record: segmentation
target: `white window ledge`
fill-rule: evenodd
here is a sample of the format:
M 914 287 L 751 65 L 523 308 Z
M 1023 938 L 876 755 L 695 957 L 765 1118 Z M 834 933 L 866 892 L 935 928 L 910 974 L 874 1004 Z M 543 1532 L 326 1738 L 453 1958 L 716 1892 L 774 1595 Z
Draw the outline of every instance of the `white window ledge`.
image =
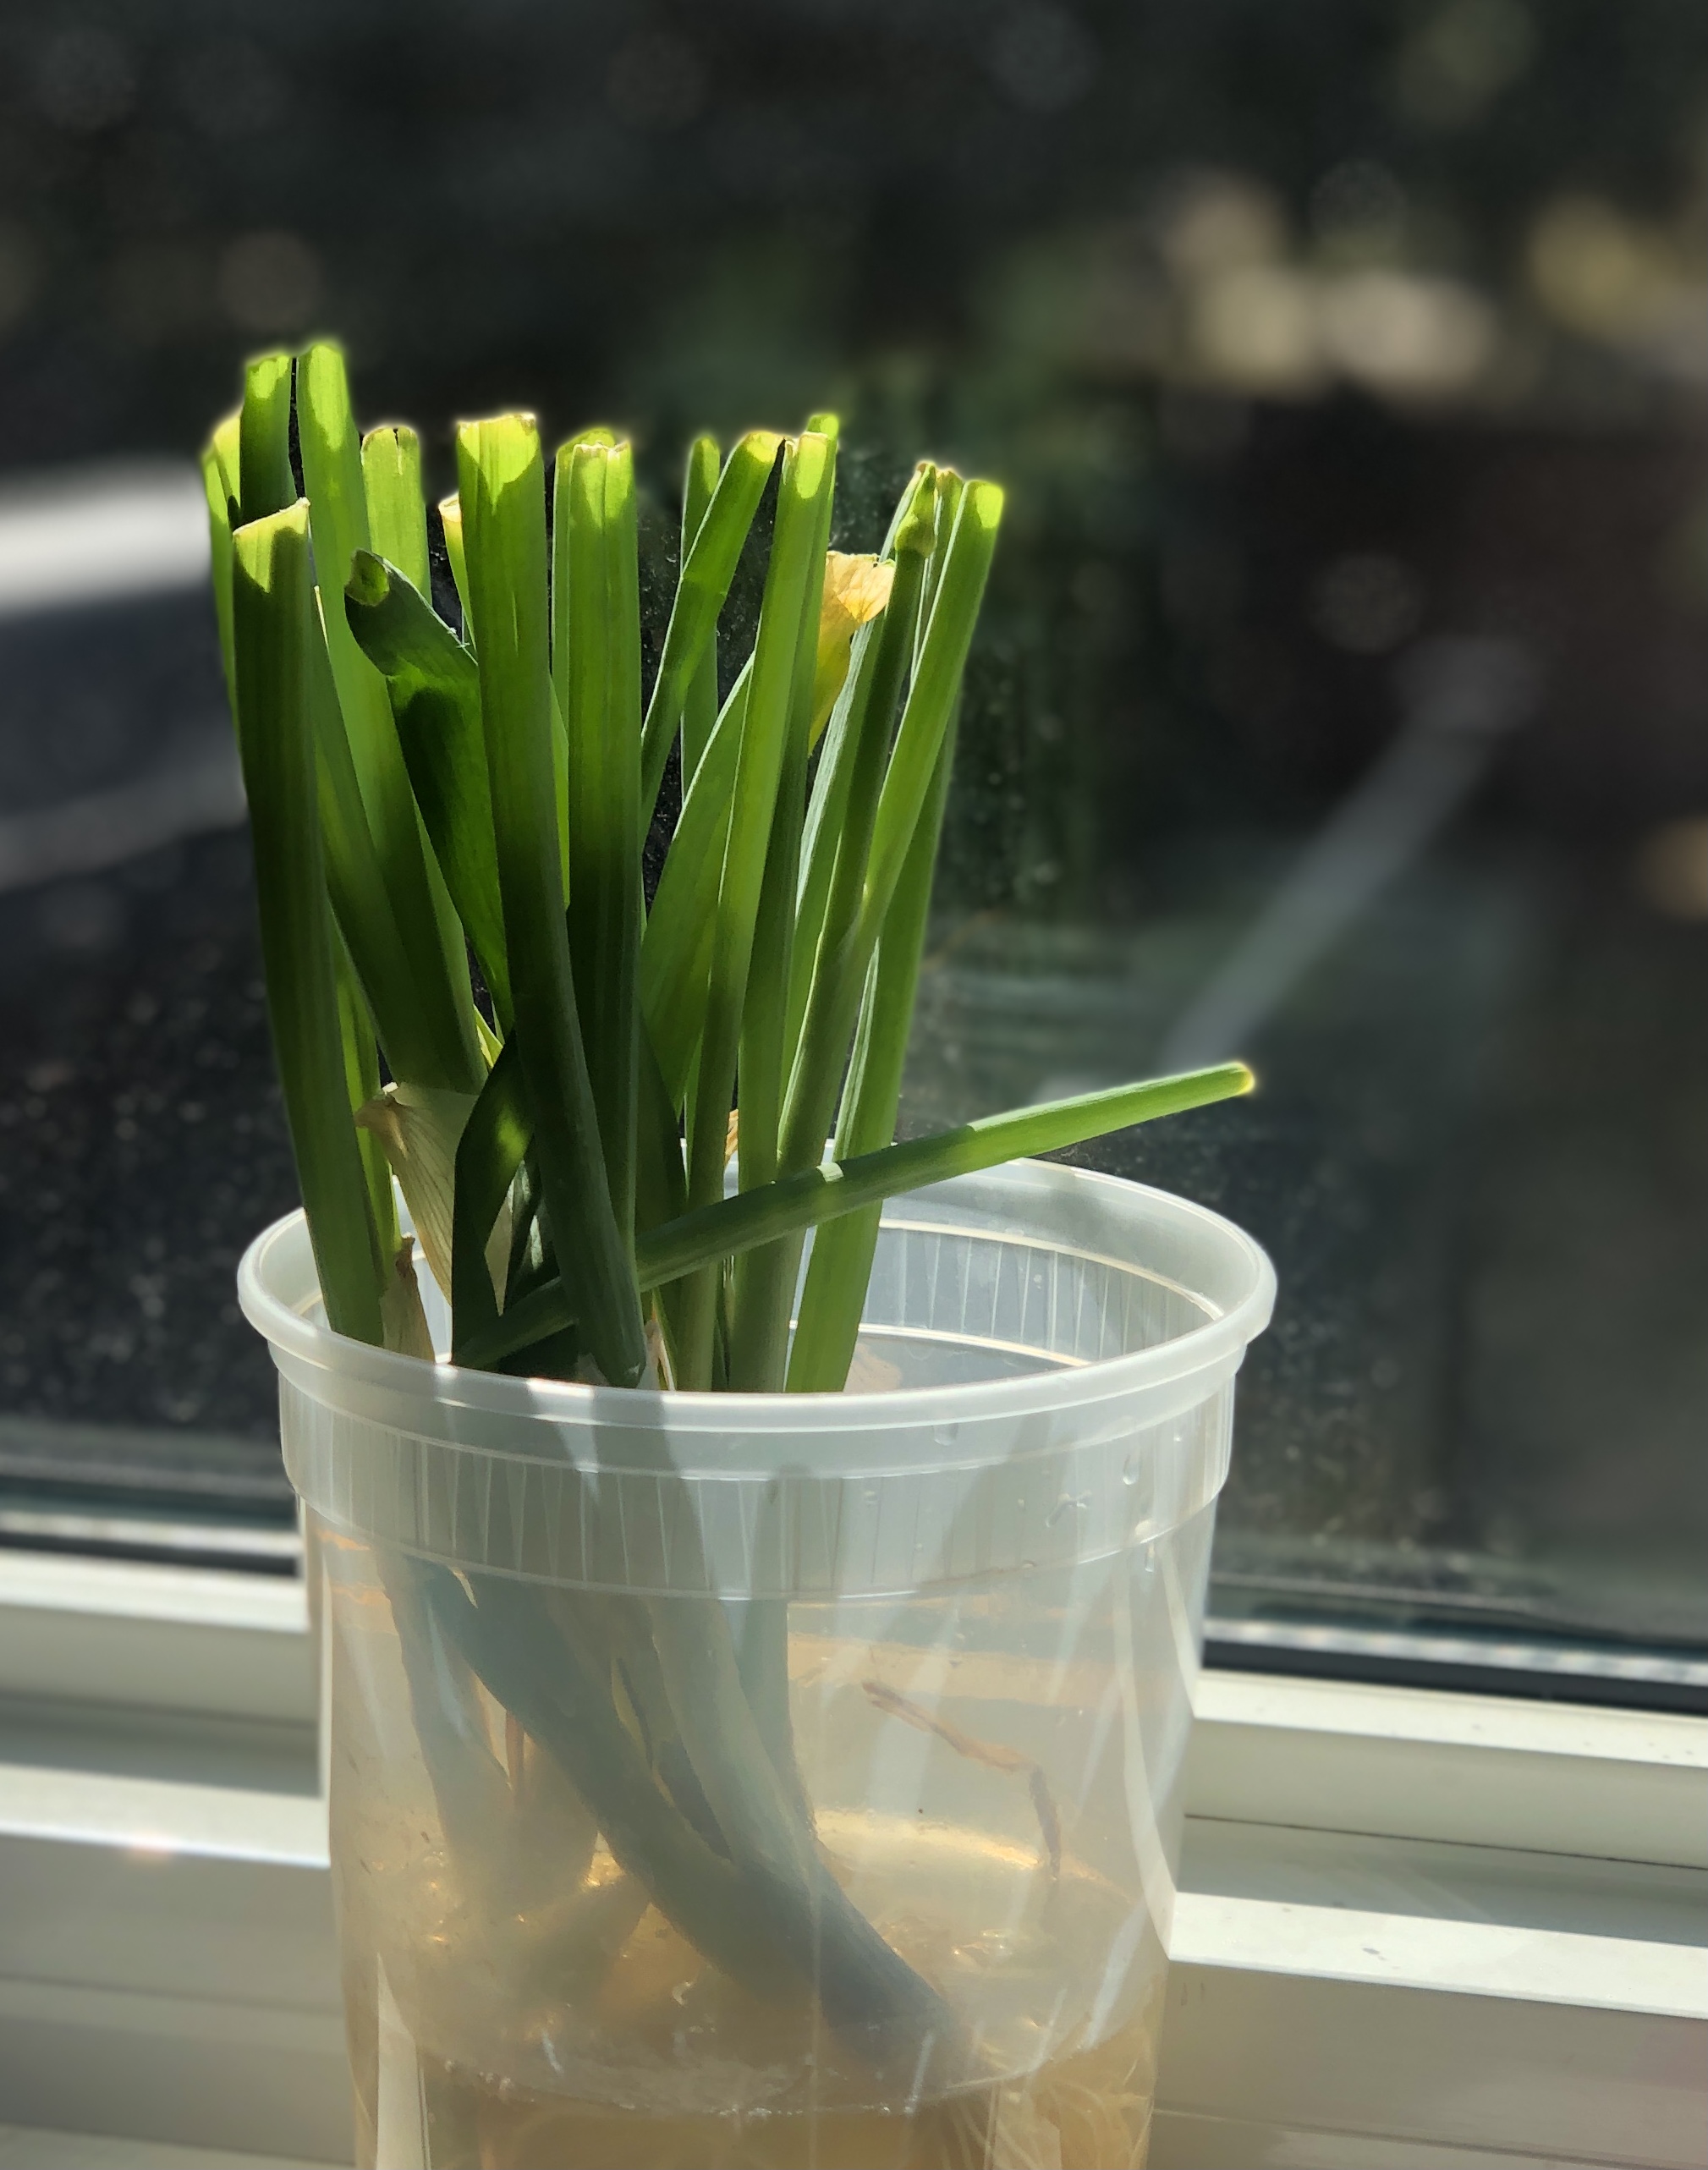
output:
M 1701 2166 L 1708 2057 L 1708 1720 L 1280 1678 L 1215 1673 L 1201 1679 L 1152 2162 L 1160 2169 L 1418 2170 L 1495 2164 Z M 313 1728 L 314 1683 L 301 1587 L 286 1579 L 0 1552 L 0 2099 L 14 2124 L 310 2162 L 349 2160 L 347 2092 Z
M 0 2126 L 0 2170 L 312 2170 L 310 2163 L 271 2156 L 266 2157 L 222 2149 L 217 2151 L 183 2145 L 46 2129 Z

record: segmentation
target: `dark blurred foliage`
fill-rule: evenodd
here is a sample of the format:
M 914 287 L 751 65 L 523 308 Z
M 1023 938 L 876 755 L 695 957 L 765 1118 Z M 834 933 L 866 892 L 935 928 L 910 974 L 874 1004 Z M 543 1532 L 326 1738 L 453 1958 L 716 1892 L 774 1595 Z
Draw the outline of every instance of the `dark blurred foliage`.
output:
M 1518 280 L 1535 218 L 1562 186 L 1667 226 L 1701 185 L 1708 18 L 1694 0 L 1553 0 L 1544 8 L 1513 0 L 1330 0 L 1283 11 L 1245 0 L 1068 8 L 1041 0 L 821 0 L 670 13 L 621 5 L 305 0 L 288 8 L 189 0 L 13 8 L 0 33 L 7 344 L 0 458 L 37 463 L 123 446 L 189 447 L 229 395 L 237 360 L 258 340 L 331 323 L 349 341 L 374 404 L 442 426 L 452 412 L 523 400 L 563 420 L 613 405 L 656 431 L 799 408 L 859 365 L 905 353 L 937 384 L 995 375 L 1018 343 L 992 320 L 1016 250 L 1048 236 L 1057 250 L 1156 206 L 1159 192 L 1208 170 L 1258 179 L 1297 224 L 1347 233 L 1407 222 L 1421 259 L 1502 292 Z
M 662 497 L 688 431 L 843 404 L 852 438 L 895 455 L 927 447 L 999 472 L 1014 488 L 992 700 L 972 738 L 1003 787 L 963 810 L 953 854 L 969 897 L 1081 911 L 1118 904 L 1134 874 L 1128 830 L 1173 828 L 1197 806 L 1307 810 L 1358 772 L 1386 715 L 1388 655 L 1420 627 L 1490 622 L 1564 651 L 1560 679 L 1580 689 L 1620 673 L 1665 773 L 1703 774 L 1672 720 L 1687 662 L 1655 561 L 1686 555 L 1702 483 L 1681 457 L 1708 367 L 1708 16 L 1695 0 L 1321 0 L 1301 11 L 1239 0 L 1071 8 L 1046 0 L 810 0 L 673 13 L 621 6 L 103 3 L 13 10 L 0 39 L 0 463 L 32 466 L 118 449 L 189 449 L 232 398 L 244 351 L 331 327 L 348 343 L 367 412 L 421 423 L 444 475 L 455 415 L 520 403 L 563 428 L 607 411 L 639 431 Z M 1645 816 L 1655 762 L 1579 747 L 1562 719 L 1537 788 L 1592 815 Z M 1700 619 L 1708 571 L 1678 572 Z

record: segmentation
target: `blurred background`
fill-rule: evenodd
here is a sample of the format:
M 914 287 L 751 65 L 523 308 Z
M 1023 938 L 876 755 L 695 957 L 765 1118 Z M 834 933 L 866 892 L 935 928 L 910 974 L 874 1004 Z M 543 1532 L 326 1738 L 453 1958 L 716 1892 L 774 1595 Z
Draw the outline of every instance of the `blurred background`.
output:
M 668 597 L 679 456 L 691 430 L 843 413 L 842 543 L 872 547 L 886 498 L 922 449 L 1005 480 L 1012 507 L 974 673 L 904 1115 L 912 1126 L 1233 1052 L 1256 1063 L 1261 1094 L 1087 1152 L 1237 1217 L 1275 1255 L 1282 1308 L 1248 1363 L 1211 1601 L 1213 1657 L 1674 1701 L 1708 1700 L 1708 17 L 1700 0 L 727 0 L 713 11 L 564 0 L 299 0 L 289 10 L 211 0 L 46 0 L 0 24 L 0 1540 L 292 1566 L 267 1356 L 235 1312 L 232 1274 L 248 1236 L 295 1201 L 261 999 L 243 810 L 218 677 L 194 454 L 255 349 L 327 330 L 345 340 L 364 419 L 415 420 L 445 488 L 456 416 L 525 404 L 561 433 L 599 415 L 634 431 L 651 491 L 651 604 Z

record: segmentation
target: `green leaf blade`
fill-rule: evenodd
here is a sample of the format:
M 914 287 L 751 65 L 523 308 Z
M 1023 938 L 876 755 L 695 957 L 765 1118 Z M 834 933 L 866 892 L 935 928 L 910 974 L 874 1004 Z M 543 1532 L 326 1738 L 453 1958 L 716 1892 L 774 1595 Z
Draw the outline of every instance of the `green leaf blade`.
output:
M 474 656 L 398 570 L 369 552 L 357 552 L 344 602 L 346 615 L 358 644 L 387 683 L 394 725 L 414 795 L 459 918 L 472 947 L 492 998 L 500 1030 L 508 1030 L 512 1010 L 481 703 L 480 672 Z
M 638 985 L 641 930 L 640 645 L 637 541 L 631 448 L 583 441 L 563 448 L 556 463 L 553 569 L 554 675 L 568 736 L 568 835 L 571 884 L 570 948 L 613 1212 L 625 1244 L 633 1237 L 640 1015 Z
M 238 710 L 233 626 L 233 554 L 231 507 L 222 466 L 211 444 L 202 454 L 200 466 L 208 512 L 211 571 L 223 676 L 230 711 L 234 723 Z
M 643 1014 L 673 1107 L 681 1107 L 691 1066 L 703 1030 L 711 949 L 716 933 L 718 890 L 728 835 L 732 790 L 744 723 L 751 667 L 745 667 L 720 714 L 684 801 L 642 937 L 640 990 Z
M 794 688 L 803 607 L 811 572 L 821 496 L 831 486 L 832 464 L 827 440 L 806 435 L 787 448 L 780 481 L 777 520 L 755 644 L 723 859 L 689 1154 L 689 1199 L 707 1204 L 721 1194 L 748 979 Z M 685 1301 L 684 1367 L 689 1384 L 710 1377 L 714 1289 L 702 1280 Z
M 700 662 L 689 679 L 683 698 L 680 728 L 682 795 L 685 799 L 718 715 L 718 637 L 715 622 Z M 707 434 L 695 438 L 687 458 L 683 494 L 679 566 L 685 568 L 717 485 L 721 469 L 717 440 Z
M 293 362 L 288 354 L 277 353 L 259 357 L 247 364 L 239 431 L 239 488 L 236 493 L 243 522 L 251 522 L 290 508 L 298 497 L 289 457 L 289 429 L 292 404 Z
M 382 1088 L 377 1046 L 371 1019 L 348 952 L 335 928 L 335 973 L 348 1099 L 353 1115 L 380 1095 Z M 382 1261 L 395 1258 L 399 1244 L 395 1195 L 389 1166 L 379 1140 L 368 1130 L 358 1128 L 358 1145 L 365 1174 L 379 1255 Z
M 643 1289 L 678 1278 L 714 1259 L 811 1228 L 903 1192 L 1024 1157 L 1059 1151 L 1116 1130 L 1248 1092 L 1254 1081 L 1247 1066 L 1234 1063 L 980 1119 L 950 1130 L 778 1178 L 772 1185 L 705 1206 L 695 1206 L 679 1220 L 652 1232 L 637 1247 L 637 1270 Z
M 823 854 L 832 863 L 805 1009 L 789 1083 L 782 1164 L 790 1171 L 812 1167 L 821 1156 L 877 932 L 862 923 L 873 840 L 891 753 L 891 731 L 913 655 L 936 500 L 936 479 L 929 472 L 919 478 L 895 539 L 897 569 L 889 602 L 877 623 L 870 679 L 858 692 L 861 706 L 849 717 L 848 777 L 839 823 Z
M 466 1363 L 466 1345 L 497 1326 L 500 1310 L 488 1259 L 488 1242 L 531 1138 L 516 1042 L 507 1041 L 470 1111 L 456 1148 L 452 1251 L 453 1361 Z
M 368 431 L 361 442 L 361 464 L 370 547 L 376 555 L 393 564 L 423 597 L 431 594 L 429 552 L 420 438 L 414 430 L 404 426 L 385 426 Z
M 835 417 L 822 417 L 828 427 L 806 433 L 802 442 L 823 444 L 829 475 L 816 501 L 815 528 L 800 609 L 788 719 L 744 1006 L 739 1070 L 740 1083 L 740 1181 L 743 1188 L 758 1187 L 777 1173 L 782 1130 L 792 959 L 821 618 L 833 498 L 837 429 Z M 797 1264 L 795 1248 L 787 1243 L 740 1261 L 733 1291 L 729 1370 L 732 1387 L 780 1389 L 787 1356 L 788 1313 Z
M 382 876 L 354 766 L 322 635 L 306 656 L 306 695 L 316 750 L 321 833 L 326 883 L 340 932 L 394 1074 L 414 1080 L 435 1070 L 438 1058 L 419 990 L 415 958 L 401 936 Z M 310 607 L 315 630 L 321 629 L 318 599 Z
M 611 1203 L 583 1040 L 562 902 L 559 828 L 554 801 L 543 464 L 537 431 L 526 416 L 462 425 L 457 439 L 469 586 L 481 639 L 481 708 L 519 1055 L 552 1225 L 576 1315 L 604 1376 L 616 1384 L 634 1385 L 645 1371 L 646 1354 L 634 1277 Z
M 722 1259 L 827 1224 L 907 1192 L 1019 1159 L 1063 1150 L 1129 1127 L 1247 1093 L 1255 1082 L 1245 1064 L 1232 1063 L 991 1117 L 778 1178 L 773 1184 L 698 1206 L 642 1234 L 637 1244 L 637 1277 L 644 1291 L 688 1280 Z M 537 1327 L 574 1315 L 572 1299 L 555 1283 L 540 1290 L 530 1316 L 507 1316 L 468 1356 L 471 1363 L 491 1363 L 525 1346 Z
M 644 728 L 640 802 L 649 821 L 664 770 L 669 744 L 678 728 L 689 688 L 714 646 L 717 620 L 783 440 L 773 432 L 752 431 L 738 442 L 717 480 L 684 558 Z M 684 792 L 692 776 L 684 760 Z
M 321 637 L 313 616 L 307 506 L 301 503 L 239 528 L 233 539 L 233 629 L 243 766 L 250 810 L 268 1005 L 286 1110 L 327 1320 L 334 1332 L 377 1344 L 383 1339 L 379 1303 L 382 1274 L 364 1166 L 349 1106 L 332 935 L 323 875 L 308 672 Z
M 470 596 L 462 511 L 459 496 L 455 492 L 441 499 L 437 508 L 455 590 L 463 616 L 463 638 L 471 648 L 475 646 L 473 619 Z
M 936 864 L 953 760 L 955 730 L 952 722 L 878 945 L 843 1096 L 833 1153 L 838 1161 L 878 1150 L 893 1140 Z M 870 1206 L 821 1227 L 815 1239 L 786 1376 L 789 1392 L 839 1391 L 844 1385 L 858 1338 L 880 1223 L 880 1208 Z
M 411 1082 L 465 1091 L 477 1090 L 485 1073 L 475 1030 L 461 930 L 426 842 L 395 731 L 387 687 L 354 639 L 342 601 L 355 552 L 369 544 L 365 486 L 343 356 L 338 347 L 322 341 L 305 350 L 298 369 L 298 437 L 308 497 L 316 569 L 323 596 L 325 639 L 340 712 L 377 869 L 400 943 L 409 957 L 418 1023 L 410 1037 Z M 399 1052 L 387 1045 L 387 1060 L 401 1078 Z M 347 926 L 354 955 L 360 938 Z

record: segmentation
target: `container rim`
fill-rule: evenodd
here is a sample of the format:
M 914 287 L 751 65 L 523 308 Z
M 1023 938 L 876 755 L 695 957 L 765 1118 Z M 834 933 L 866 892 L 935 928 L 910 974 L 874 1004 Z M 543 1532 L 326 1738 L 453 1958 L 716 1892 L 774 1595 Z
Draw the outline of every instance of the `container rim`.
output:
M 1150 1185 L 1057 1162 L 1019 1159 L 977 1175 L 953 1178 L 887 1204 L 884 1219 L 905 1226 L 909 1205 L 933 1197 L 953 1203 L 958 1187 L 1006 1177 L 1035 1192 L 1082 1186 L 1117 1193 L 1129 1206 L 1142 1201 L 1151 1221 L 1193 1229 L 1220 1252 L 1239 1294 L 1200 1324 L 1146 1349 L 1068 1368 L 990 1380 L 848 1394 L 629 1389 L 481 1371 L 440 1360 L 431 1363 L 336 1335 L 322 1321 L 286 1302 L 274 1287 L 287 1251 L 307 1245 L 305 1216 L 301 1208 L 266 1227 L 244 1250 L 236 1277 L 239 1307 L 275 1353 L 415 1402 L 544 1420 L 682 1433 L 788 1432 L 840 1434 L 925 1422 L 940 1426 L 1031 1414 L 1156 1388 L 1208 1371 L 1236 1370 L 1245 1348 L 1269 1323 L 1276 1294 L 1275 1270 L 1262 1247 L 1238 1225 L 1200 1205 Z

